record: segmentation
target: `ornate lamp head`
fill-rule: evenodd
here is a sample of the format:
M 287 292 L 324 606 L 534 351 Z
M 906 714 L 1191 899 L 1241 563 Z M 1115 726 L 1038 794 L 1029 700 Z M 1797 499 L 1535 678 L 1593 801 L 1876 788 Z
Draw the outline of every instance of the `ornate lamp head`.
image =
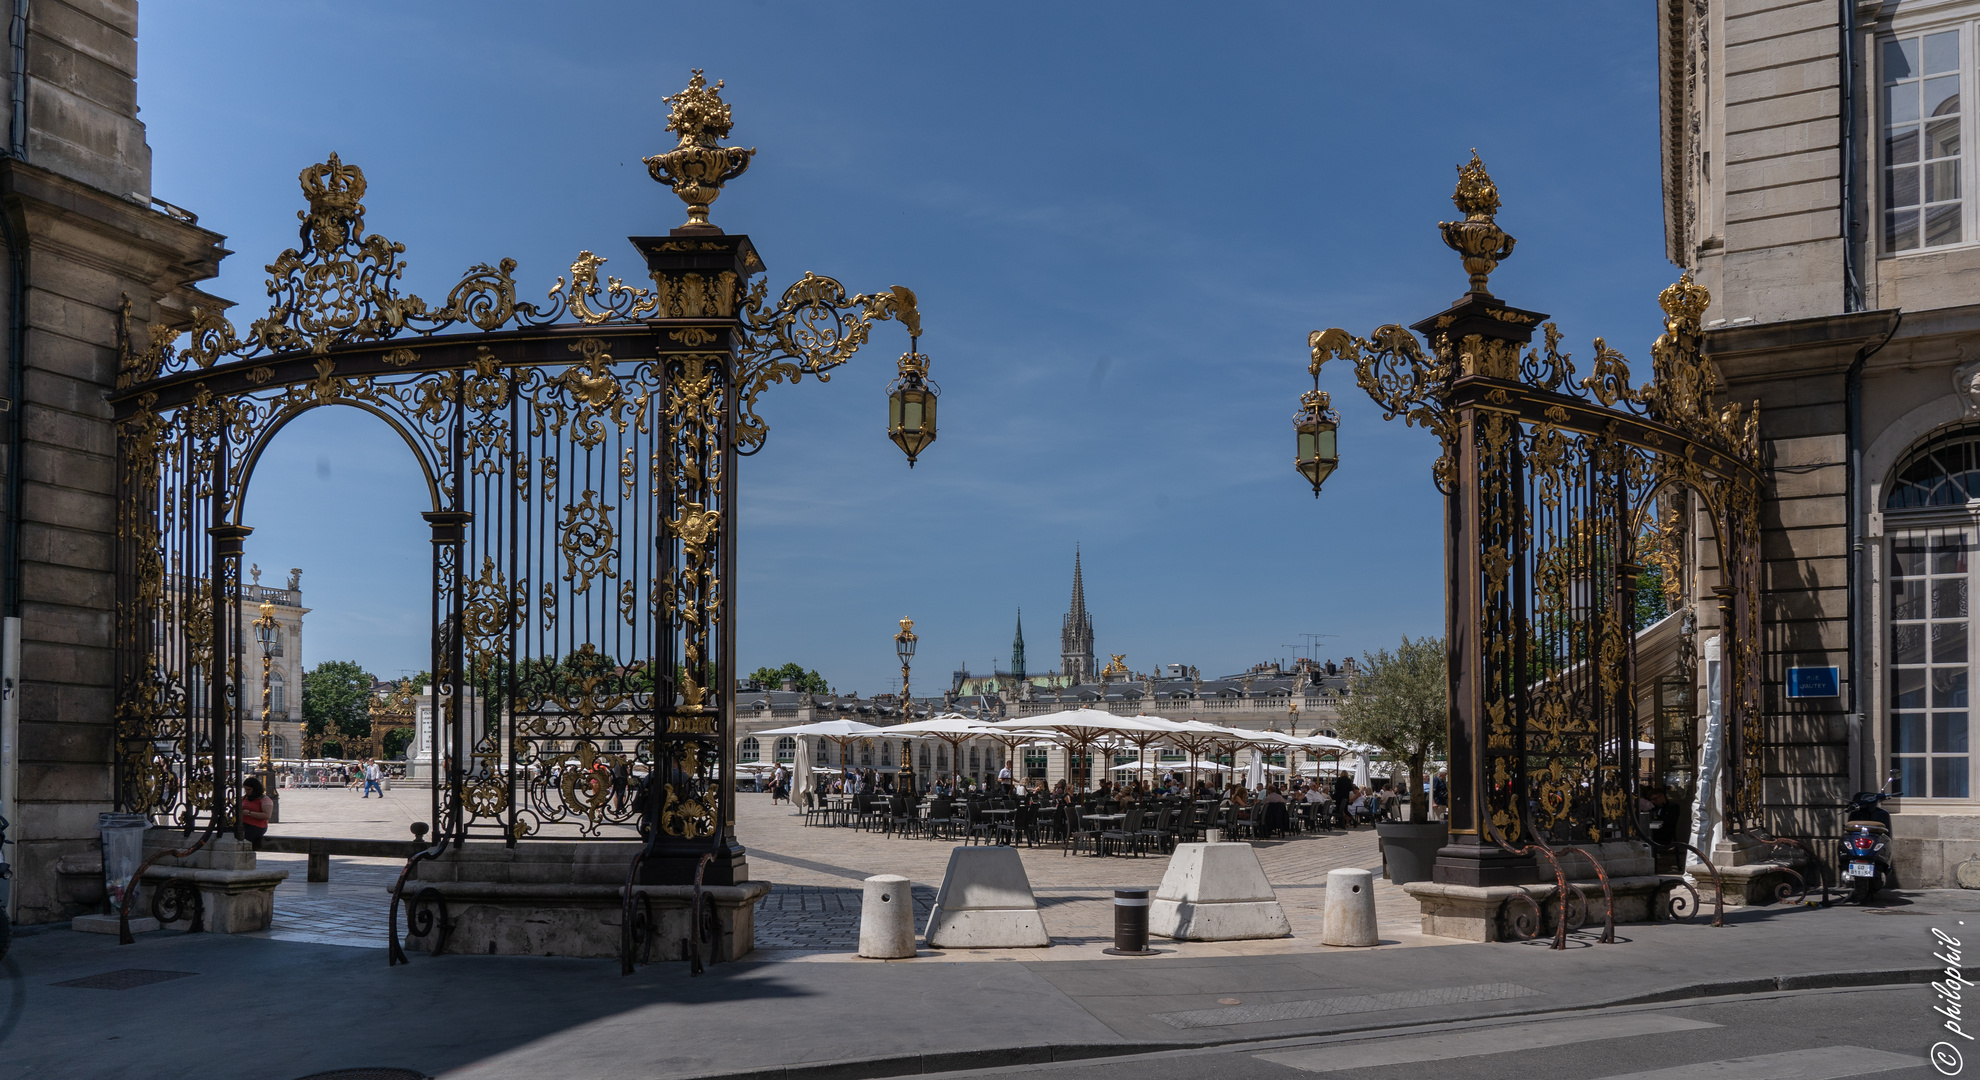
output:
M 918 640 L 918 636 L 912 630 L 913 620 L 909 618 L 902 618 L 899 623 L 902 630 L 895 636 L 898 655 L 904 664 L 913 657 Z
M 1314 380 L 1314 389 L 1302 394 L 1300 411 L 1296 415 L 1296 469 L 1309 480 L 1317 500 L 1324 480 L 1338 467 L 1337 433 L 1339 416 L 1331 407 L 1330 395 L 1319 388 L 1318 378 L 1322 365 L 1335 354 L 1335 336 L 1342 335 L 1341 330 L 1316 331 L 1308 337 L 1312 355 L 1309 371 Z
M 722 232 L 708 221 L 709 204 L 718 198 L 725 183 L 746 171 L 756 150 L 718 145 L 729 136 L 733 125 L 731 107 L 721 99 L 722 80 L 708 88 L 702 70 L 694 68 L 688 88 L 662 99 L 672 107 L 666 130 L 679 136 L 676 149 L 643 159 L 653 180 L 667 184 L 688 206 L 689 220 L 675 232 Z
M 1470 291 L 1473 295 L 1489 297 L 1488 278 L 1499 263 L 1510 256 L 1517 241 L 1496 225 L 1494 216 L 1501 203 L 1495 186 L 1474 148 L 1471 161 L 1458 167 L 1459 179 L 1452 201 L 1465 216 L 1464 221 L 1440 223 L 1445 244 L 1461 255 L 1463 264 L 1470 277 Z
M 900 358 L 897 378 L 889 387 L 889 436 L 907 454 L 911 469 L 921 452 L 936 439 L 936 416 L 939 387 L 927 378 L 929 358 L 919 353 L 916 345 L 911 344 L 910 351 Z M 918 316 L 911 330 L 918 330 Z

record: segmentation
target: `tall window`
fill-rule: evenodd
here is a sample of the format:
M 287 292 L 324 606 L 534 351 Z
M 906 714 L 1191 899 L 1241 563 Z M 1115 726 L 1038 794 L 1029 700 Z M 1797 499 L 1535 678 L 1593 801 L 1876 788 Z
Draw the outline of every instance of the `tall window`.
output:
M 789 764 L 794 762 L 797 745 L 794 737 L 786 736 L 779 737 L 775 745 L 775 760 L 781 764 Z
M 270 693 L 270 712 L 275 717 L 286 717 L 287 711 L 285 683 L 282 675 L 278 672 L 271 672 Z
M 739 743 L 738 758 L 739 762 L 745 763 L 756 762 L 760 759 L 760 743 L 755 737 L 746 737 Z
M 1884 250 L 1894 252 L 1960 243 L 1963 238 L 1961 192 L 1961 31 L 1957 29 L 1884 40 L 1881 67 L 1882 88 L 1881 103 L 1884 136 Z
M 1046 749 L 1039 747 L 1027 747 L 1025 751 L 1025 769 L 1027 778 L 1038 779 L 1043 779 L 1047 776 L 1049 760 Z
M 1899 772 L 1906 797 L 1967 798 L 1970 790 L 1969 724 L 1968 704 L 1971 665 L 1970 586 L 1976 537 L 1972 528 L 1914 529 L 1896 534 L 1891 541 L 1891 650 L 1887 669 L 1890 697 L 1892 767 Z

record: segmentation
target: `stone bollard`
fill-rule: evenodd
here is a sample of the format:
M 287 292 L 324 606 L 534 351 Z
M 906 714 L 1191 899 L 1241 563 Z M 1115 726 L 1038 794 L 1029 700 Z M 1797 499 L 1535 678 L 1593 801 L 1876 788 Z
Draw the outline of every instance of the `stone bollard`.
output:
M 1330 870 L 1327 881 L 1325 907 L 1321 942 L 1326 945 L 1365 947 L 1379 944 L 1372 875 L 1367 869 L 1344 869 Z
M 865 879 L 861 914 L 858 955 L 867 958 L 910 958 L 917 954 L 911 880 L 897 875 L 876 875 Z

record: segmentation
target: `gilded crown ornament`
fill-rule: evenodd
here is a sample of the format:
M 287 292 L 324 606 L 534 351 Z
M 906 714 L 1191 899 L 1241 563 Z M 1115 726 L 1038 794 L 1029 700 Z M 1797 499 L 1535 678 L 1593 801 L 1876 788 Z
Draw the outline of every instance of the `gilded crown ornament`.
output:
M 725 183 L 745 173 L 756 150 L 718 145 L 729 136 L 733 125 L 731 107 L 719 97 L 724 83 L 719 79 L 712 88 L 707 86 L 702 69 L 694 69 L 687 89 L 662 99 L 672 107 L 666 130 L 679 136 L 676 149 L 643 159 L 653 180 L 667 184 L 688 205 L 688 220 L 678 231 L 721 233 L 708 220 L 709 204 L 718 198 Z
M 1489 297 L 1488 278 L 1499 263 L 1510 256 L 1517 241 L 1495 224 L 1494 216 L 1500 205 L 1496 187 L 1474 148 L 1471 161 L 1458 167 L 1459 180 L 1452 198 L 1458 210 L 1466 215 L 1464 221 L 1439 223 L 1445 243 L 1461 255 L 1463 264 L 1470 277 L 1470 293 Z

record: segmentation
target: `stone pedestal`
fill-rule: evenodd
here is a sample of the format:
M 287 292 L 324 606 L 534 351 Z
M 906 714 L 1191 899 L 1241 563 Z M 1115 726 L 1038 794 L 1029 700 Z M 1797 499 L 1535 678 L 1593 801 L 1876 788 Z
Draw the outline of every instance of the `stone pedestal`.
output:
M 1550 900 L 1556 887 L 1551 883 L 1478 887 L 1416 881 L 1401 887 L 1420 902 L 1422 933 L 1478 942 L 1515 940 L 1514 919 L 1533 916 L 1534 906 L 1516 898 L 1522 893 L 1540 907 L 1536 935 L 1552 933 L 1558 917 L 1559 899 Z M 1674 879 L 1645 875 L 1608 878 L 1615 906 L 1616 923 L 1653 922 L 1668 891 L 1676 885 Z M 1588 899 L 1588 915 L 1584 926 L 1598 927 L 1602 924 L 1604 897 L 1601 883 L 1591 876 L 1586 880 L 1571 880 Z
M 1195 843 L 1177 845 L 1150 909 L 1150 933 L 1176 940 L 1213 941 L 1288 937 L 1292 931 L 1254 849 L 1247 843 Z
M 150 892 L 168 882 L 186 882 L 199 892 L 203 929 L 223 935 L 267 930 L 272 922 L 273 889 L 289 875 L 285 870 L 257 870 L 254 850 L 247 842 L 228 836 L 212 839 L 199 850 L 182 858 L 163 857 L 144 873 L 145 891 L 133 909 L 132 916 L 149 915 Z M 146 858 L 186 846 L 191 841 L 174 829 L 148 828 L 144 844 Z M 192 912 L 184 912 L 185 918 L 169 925 L 189 924 Z
M 638 842 L 530 842 L 511 847 L 498 843 L 471 843 L 419 864 L 402 889 L 401 929 L 407 950 L 478 955 L 531 955 L 603 958 L 620 955 L 626 879 Z M 638 885 L 633 888 L 652 917 L 638 960 L 645 962 L 682 960 L 682 942 L 691 936 L 694 888 L 680 885 Z M 714 905 L 713 960 L 735 960 L 753 951 L 753 906 L 771 888 L 768 882 L 745 882 L 738 885 L 705 885 L 700 894 Z M 432 919 L 424 934 L 411 934 L 415 913 Z M 707 944 L 694 942 L 706 957 Z

